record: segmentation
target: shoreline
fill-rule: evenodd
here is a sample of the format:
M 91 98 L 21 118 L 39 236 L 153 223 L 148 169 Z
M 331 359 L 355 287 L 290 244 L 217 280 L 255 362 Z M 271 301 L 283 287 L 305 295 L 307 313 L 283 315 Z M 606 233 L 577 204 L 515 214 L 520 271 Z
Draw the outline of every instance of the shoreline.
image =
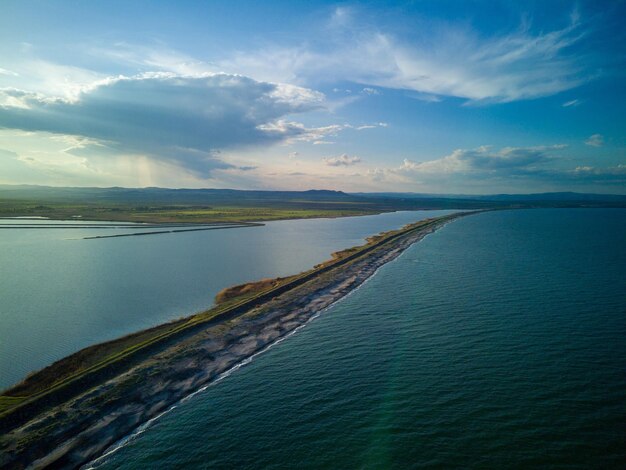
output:
M 45 409 L 7 432 L 0 441 L 0 466 L 9 468 L 40 467 L 51 465 L 61 468 L 74 468 L 92 461 L 120 440 L 185 398 L 210 385 L 223 374 L 291 334 L 333 304 L 352 292 L 372 276 L 383 265 L 395 259 L 410 246 L 449 222 L 477 212 L 462 212 L 421 222 L 376 238 L 359 251 L 329 265 L 304 274 L 301 282 L 259 296 L 260 302 L 232 316 L 211 321 L 165 343 L 139 360 L 77 395 Z
M 292 336 L 325 313 L 329 309 L 348 298 L 355 293 L 372 279 L 379 271 L 384 266 L 395 261 L 404 255 L 407 250 L 405 249 L 394 258 L 387 263 L 381 265 L 368 277 L 361 283 L 344 295 L 333 302 L 322 310 L 320 310 L 294 329 L 278 339 L 268 344 L 253 354 L 243 359 L 229 369 L 221 373 L 214 379 L 197 390 L 182 398 L 160 413 L 139 426 L 112 444 L 99 455 L 92 460 L 80 466 L 80 470 L 95 470 L 110 455 L 115 453 L 151 427 L 159 419 L 194 397 L 215 385 L 249 363 L 256 357 L 264 353 L 288 338 Z M 424 235 L 418 242 L 423 240 L 434 231 Z

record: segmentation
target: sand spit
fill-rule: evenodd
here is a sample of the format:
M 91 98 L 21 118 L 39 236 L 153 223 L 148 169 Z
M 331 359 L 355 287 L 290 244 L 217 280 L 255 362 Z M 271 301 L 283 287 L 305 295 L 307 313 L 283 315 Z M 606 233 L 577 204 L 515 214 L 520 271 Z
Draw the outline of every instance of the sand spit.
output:
M 29 468 L 76 468 L 103 454 L 109 447 L 144 423 L 160 414 L 182 399 L 206 385 L 223 373 L 301 326 L 314 316 L 355 289 L 376 272 L 379 267 L 399 256 L 407 248 L 454 218 L 444 217 L 420 230 L 410 232 L 351 262 L 319 276 L 241 315 L 201 330 L 158 352 L 116 377 L 58 406 L 52 408 L 19 427 L 0 437 L 0 468 L 14 469 Z

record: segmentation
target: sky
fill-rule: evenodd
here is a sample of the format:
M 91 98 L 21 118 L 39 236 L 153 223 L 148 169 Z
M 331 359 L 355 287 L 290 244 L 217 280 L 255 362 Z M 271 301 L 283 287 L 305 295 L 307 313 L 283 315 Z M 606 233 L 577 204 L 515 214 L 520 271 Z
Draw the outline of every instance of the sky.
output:
M 252 1 L 57 1 L 3 0 L 0 18 L 0 184 L 307 190 L 315 188 L 347 191 L 476 194 L 569 191 L 626 194 L 626 1 L 485 1 L 421 0 L 396 2 Z

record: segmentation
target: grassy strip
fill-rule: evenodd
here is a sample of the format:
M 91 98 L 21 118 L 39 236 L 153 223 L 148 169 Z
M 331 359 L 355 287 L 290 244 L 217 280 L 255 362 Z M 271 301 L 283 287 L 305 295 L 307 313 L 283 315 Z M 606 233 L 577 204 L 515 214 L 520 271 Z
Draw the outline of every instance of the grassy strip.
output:
M 245 296 L 241 300 L 234 299 L 205 312 L 200 313 L 178 322 L 159 327 L 143 332 L 126 337 L 128 344 L 120 343 L 116 344 L 117 348 L 122 348 L 88 366 L 74 371 L 53 384 L 26 398 L 12 395 L 17 388 L 9 389 L 2 398 L 5 409 L 0 412 L 0 420 L 6 421 L 11 414 L 30 404 L 50 402 L 46 398 L 74 384 L 84 383 L 86 377 L 127 360 L 142 351 L 147 351 L 150 347 L 159 345 L 184 333 L 210 322 L 226 320 L 251 309 L 285 292 L 301 285 L 311 279 L 363 256 L 398 238 L 406 235 L 418 229 L 422 230 L 433 225 L 460 216 L 453 215 L 417 222 L 396 231 L 388 232 L 375 240 L 354 249 L 345 250 L 345 255 L 296 276 L 291 277 L 271 288 L 252 296 Z M 78 385 L 74 395 L 85 390 Z
M 241 300 L 245 298 L 250 298 L 274 287 L 278 287 L 282 283 L 296 276 L 291 276 L 289 277 L 267 278 L 252 282 L 245 283 L 223 289 L 215 295 L 215 302 L 217 306 L 233 300 Z
M 28 398 L 53 387 L 71 375 L 85 370 L 109 357 L 114 353 L 124 350 L 133 345 L 142 342 L 166 332 L 187 321 L 186 318 L 162 324 L 109 341 L 90 346 L 61 359 L 46 367 L 29 375 L 21 382 L 4 391 L 0 398 L 8 396 L 19 396 Z
M 66 220 L 78 217 L 83 220 L 158 223 L 196 223 L 261 221 L 329 217 L 341 217 L 379 213 L 384 210 L 377 210 L 355 203 L 349 204 L 345 203 L 335 204 L 331 202 L 319 203 L 312 201 L 303 201 L 304 207 L 288 207 L 277 204 L 260 206 L 252 205 L 231 206 L 227 205 L 209 206 L 189 204 L 161 205 L 110 203 L 94 204 L 5 200 L 0 200 L 0 217 L 35 216 L 47 217 L 53 220 Z
M 15 407 L 28 398 L 28 397 L 5 396 L 0 396 L 0 413 Z

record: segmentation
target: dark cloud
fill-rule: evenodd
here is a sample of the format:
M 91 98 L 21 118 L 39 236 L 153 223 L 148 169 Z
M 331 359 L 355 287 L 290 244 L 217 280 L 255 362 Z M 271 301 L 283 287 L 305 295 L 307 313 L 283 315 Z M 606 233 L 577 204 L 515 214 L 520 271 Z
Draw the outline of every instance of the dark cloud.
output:
M 233 167 L 217 158 L 216 151 L 220 149 L 272 143 L 306 134 L 308 130 L 301 126 L 273 126 L 282 116 L 318 108 L 323 98 L 319 93 L 298 87 L 259 82 L 243 76 L 222 74 L 192 77 L 160 73 L 106 80 L 82 92 L 76 101 L 44 98 L 40 95 L 12 89 L 0 91 L 0 104 L 0 127 L 89 137 L 121 153 L 147 155 L 177 164 L 194 173 L 207 175 L 212 170 Z
M 442 158 L 424 162 L 414 162 L 406 159 L 400 167 L 387 170 L 390 174 L 400 175 L 410 180 L 424 182 L 479 182 L 492 181 L 511 182 L 516 181 L 541 182 L 559 185 L 563 184 L 602 185 L 608 184 L 615 185 L 626 184 L 626 165 L 602 168 L 587 166 L 580 166 L 573 169 L 558 169 L 549 167 L 557 159 L 560 151 L 566 148 L 565 144 L 550 146 L 522 147 L 511 147 L 495 150 L 487 146 L 471 149 L 459 149 Z
M 544 172 L 544 176 L 550 179 L 558 179 L 575 182 L 588 183 L 594 183 L 604 185 L 620 185 L 624 187 L 626 184 L 626 164 L 621 164 L 616 166 L 602 168 L 586 166 L 579 166 L 573 170 L 557 172 L 557 171 Z
M 547 161 L 551 158 L 545 148 L 534 148 L 506 148 L 497 153 L 492 153 L 482 149 L 459 152 L 457 158 L 468 163 L 470 168 L 477 170 L 485 169 L 488 170 L 500 170 L 526 167 L 542 163 Z
M 488 146 L 481 147 L 474 149 L 457 149 L 449 155 L 436 160 L 421 162 L 414 162 L 406 159 L 402 166 L 395 171 L 404 173 L 441 174 L 464 174 L 497 173 L 508 174 L 520 171 L 527 171 L 553 159 L 555 151 L 564 149 L 565 145 L 554 145 L 552 146 L 522 147 L 508 147 L 497 151 Z

